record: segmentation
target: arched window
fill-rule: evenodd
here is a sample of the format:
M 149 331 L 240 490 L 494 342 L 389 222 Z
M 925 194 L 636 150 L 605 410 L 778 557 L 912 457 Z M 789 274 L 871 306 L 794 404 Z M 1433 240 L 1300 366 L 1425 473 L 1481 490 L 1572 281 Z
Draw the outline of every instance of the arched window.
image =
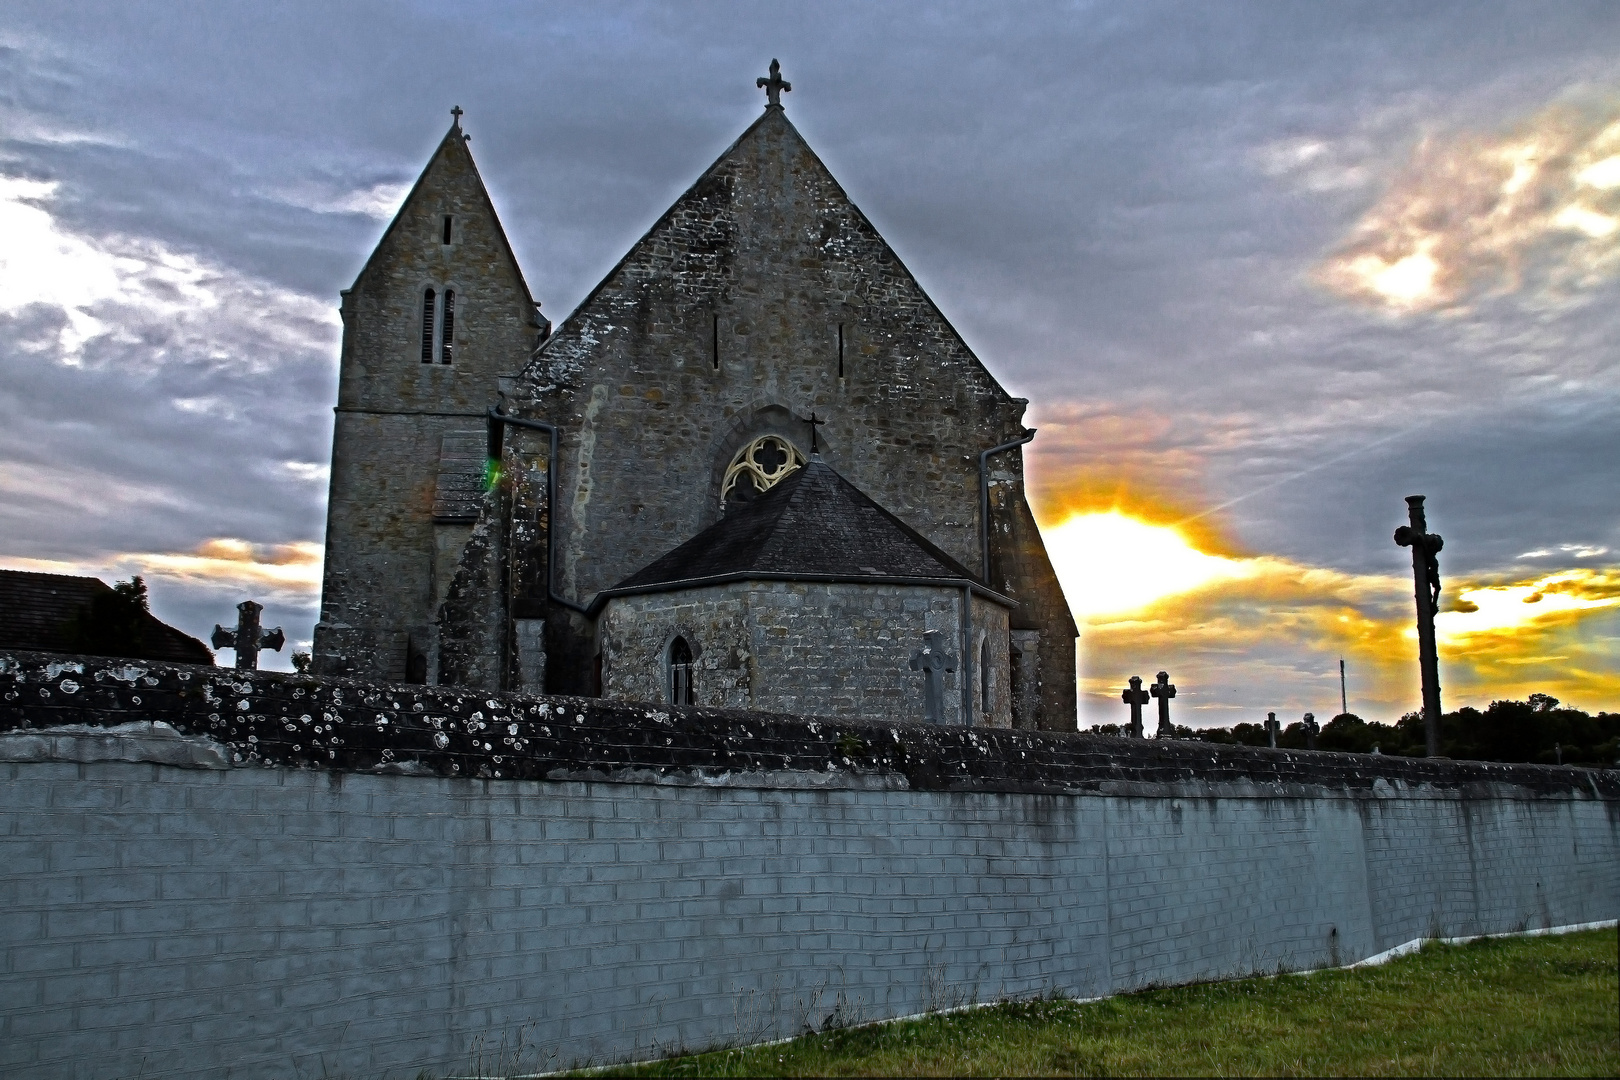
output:
M 685 638 L 678 635 L 670 644 L 668 652 L 668 683 L 670 704 L 689 705 L 693 704 L 693 693 L 692 678 L 693 656 L 691 649 Z
M 768 435 L 754 440 L 737 453 L 728 467 L 722 482 L 721 500 L 722 508 L 734 502 L 747 502 L 766 491 L 805 463 L 805 457 L 793 444 L 778 436 Z
M 447 288 L 444 292 L 440 358 L 442 364 L 452 364 L 453 350 L 455 307 L 455 292 Z
M 992 681 L 991 656 L 988 637 L 981 644 L 979 663 L 979 672 L 981 691 L 981 716 L 988 718 L 992 709 Z
M 421 336 L 421 363 L 432 363 L 433 355 L 436 293 L 434 289 L 428 288 L 424 291 Z

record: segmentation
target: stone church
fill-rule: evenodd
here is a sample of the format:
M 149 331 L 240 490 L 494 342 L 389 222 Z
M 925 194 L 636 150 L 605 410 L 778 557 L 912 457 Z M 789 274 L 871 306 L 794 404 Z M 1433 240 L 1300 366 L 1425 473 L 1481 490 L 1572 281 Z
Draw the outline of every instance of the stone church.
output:
M 342 303 L 343 339 L 315 671 L 331 675 L 876 719 L 1074 730 L 1076 628 L 1024 496 L 1025 400 L 1007 395 L 788 120 L 779 96 L 790 88 L 773 63 L 764 112 L 673 205 L 554 332 L 532 297 L 474 163 L 456 109 L 453 123 Z

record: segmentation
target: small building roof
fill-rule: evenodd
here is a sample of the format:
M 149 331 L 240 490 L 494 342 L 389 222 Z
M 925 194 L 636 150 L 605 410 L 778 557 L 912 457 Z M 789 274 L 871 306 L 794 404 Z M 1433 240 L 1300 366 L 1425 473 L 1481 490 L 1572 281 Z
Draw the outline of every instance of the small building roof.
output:
M 46 652 L 77 653 L 85 651 L 75 639 L 75 622 L 82 611 L 87 613 L 98 596 L 112 594 L 112 588 L 97 578 L 0 569 L 0 648 Z M 117 654 L 133 658 L 212 666 L 214 654 L 201 642 L 147 613 L 142 613 L 140 647 Z
M 755 499 L 730 508 L 725 517 L 597 597 L 596 606 L 615 595 L 672 590 L 745 579 L 968 585 L 988 599 L 1010 606 L 1014 602 L 985 586 L 973 573 L 836 472 L 816 454 L 808 462 Z

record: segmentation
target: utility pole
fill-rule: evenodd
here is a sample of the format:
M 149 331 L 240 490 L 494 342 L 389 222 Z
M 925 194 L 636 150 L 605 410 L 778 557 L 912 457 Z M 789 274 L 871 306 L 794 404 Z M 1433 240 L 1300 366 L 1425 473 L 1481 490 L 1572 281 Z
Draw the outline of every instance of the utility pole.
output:
M 1345 662 L 1342 656 L 1339 662 L 1341 681 L 1341 715 L 1348 714 L 1345 673 Z

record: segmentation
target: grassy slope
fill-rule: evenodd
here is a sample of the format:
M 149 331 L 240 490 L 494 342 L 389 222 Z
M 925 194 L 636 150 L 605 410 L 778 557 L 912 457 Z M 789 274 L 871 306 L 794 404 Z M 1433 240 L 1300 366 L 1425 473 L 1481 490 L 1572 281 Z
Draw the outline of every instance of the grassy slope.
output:
M 664 1076 L 787 1075 L 1603 1075 L 1620 1075 L 1616 932 L 1612 929 L 1553 937 L 1489 940 L 1458 946 L 1435 945 L 1381 967 L 1156 990 L 1085 1004 L 1057 1001 L 1014 1003 L 963 1013 L 810 1036 L 782 1045 L 704 1054 L 613 1071 L 613 1075 Z

